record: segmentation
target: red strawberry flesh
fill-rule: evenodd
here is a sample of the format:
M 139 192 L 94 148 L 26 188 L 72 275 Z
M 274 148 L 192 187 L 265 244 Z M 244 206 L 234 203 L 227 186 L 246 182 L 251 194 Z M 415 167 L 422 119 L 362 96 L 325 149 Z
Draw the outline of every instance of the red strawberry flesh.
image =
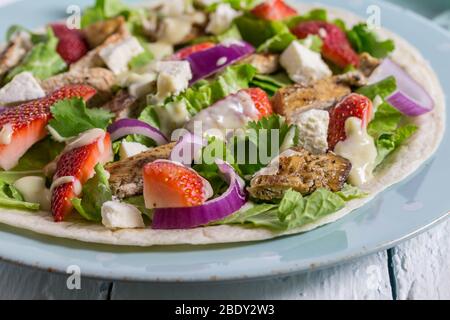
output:
M 175 53 L 172 57 L 174 59 L 181 60 L 185 59 L 194 53 L 203 51 L 211 48 L 215 46 L 215 43 L 209 42 L 204 42 L 181 49 Z
M 62 154 L 58 159 L 56 172 L 53 180 L 63 177 L 74 177 L 81 186 L 92 177 L 95 171 L 94 168 L 98 163 L 104 163 L 111 157 L 111 143 L 110 136 L 107 132 L 106 134 L 90 144 L 76 148 Z M 75 183 L 69 182 L 55 187 L 52 192 L 51 207 L 55 222 L 63 221 L 67 215 L 69 215 L 73 207 L 71 200 L 79 195 L 75 189 Z
M 291 7 L 286 4 L 283 0 L 268 0 L 258 5 L 250 11 L 256 17 L 266 20 L 281 20 L 297 15 L 297 11 Z
M 208 186 L 206 181 L 197 173 L 193 170 L 182 165 L 169 161 L 156 161 L 146 165 L 143 170 L 144 192 L 145 203 L 147 208 L 165 208 L 188 207 L 197 206 L 203 204 L 208 197 Z
M 57 48 L 57 51 L 62 58 L 69 64 L 73 63 L 81 59 L 88 51 L 88 45 L 83 35 L 80 30 L 73 29 L 69 29 L 65 24 L 52 24 L 51 26 L 53 31 L 55 35 L 59 40 Z
M 14 107 L 10 107 L 0 114 L 0 130 L 12 129 L 10 143 L 0 144 L 0 167 L 5 170 L 9 170 L 16 166 L 19 160 L 32 145 L 46 136 L 47 134 L 46 126 L 51 118 L 50 107 L 57 102 L 66 99 L 77 97 L 87 100 L 93 96 L 96 92 L 92 87 L 84 85 L 65 86 L 64 87 L 41 99 L 36 100 Z
M 353 93 L 346 97 L 329 111 L 330 115 L 330 119 L 328 131 L 328 148 L 333 151 L 337 143 L 346 139 L 345 124 L 346 120 L 351 117 L 356 117 L 362 120 L 362 127 L 366 128 L 372 114 L 372 102 L 367 97 Z
M 247 93 L 251 98 L 256 108 L 259 112 L 259 119 L 266 117 L 272 114 L 273 112 L 272 106 L 270 102 L 269 98 L 266 92 L 259 88 L 248 88 L 250 89 L 246 89 L 240 90 Z
M 344 68 L 350 66 L 358 67 L 360 63 L 359 57 L 350 44 L 345 33 L 336 25 L 322 21 L 308 21 L 299 24 L 291 30 L 293 34 L 297 36 L 299 39 L 303 39 L 310 35 L 318 35 L 323 41 L 322 54 L 325 58 L 339 67 Z

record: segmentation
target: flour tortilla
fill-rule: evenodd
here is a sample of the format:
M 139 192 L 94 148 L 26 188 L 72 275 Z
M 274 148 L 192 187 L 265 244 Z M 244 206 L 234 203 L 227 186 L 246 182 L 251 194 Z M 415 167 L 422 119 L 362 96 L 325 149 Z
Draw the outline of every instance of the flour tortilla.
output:
M 335 221 L 372 200 L 376 195 L 392 185 L 404 179 L 418 169 L 437 149 L 443 137 L 445 128 L 445 100 L 443 91 L 435 74 L 428 63 L 415 48 L 403 39 L 389 31 L 383 29 L 378 31 L 382 38 L 392 38 L 396 44 L 396 49 L 392 58 L 409 72 L 428 92 L 435 99 L 435 108 L 432 112 L 414 119 L 419 128 L 418 132 L 394 154 L 387 159 L 382 167 L 378 169 L 374 179 L 367 185 L 363 189 L 369 193 L 368 197 L 348 202 L 345 208 L 333 214 L 327 216 L 315 222 L 287 232 L 275 232 L 261 228 L 250 228 L 228 225 L 205 227 L 186 230 L 170 230 L 134 229 L 111 231 L 99 224 L 90 224 L 84 221 L 55 223 L 49 212 L 32 213 L 23 211 L 1 209 L 0 222 L 5 224 L 51 236 L 74 239 L 81 241 L 116 245 L 141 246 L 186 244 L 208 244 L 253 241 L 278 237 L 284 235 L 305 232 Z M 362 20 L 353 14 L 345 11 L 320 5 L 322 8 L 326 7 L 332 17 L 343 19 L 349 26 L 357 23 Z M 305 5 L 298 5 L 301 13 L 319 6 Z

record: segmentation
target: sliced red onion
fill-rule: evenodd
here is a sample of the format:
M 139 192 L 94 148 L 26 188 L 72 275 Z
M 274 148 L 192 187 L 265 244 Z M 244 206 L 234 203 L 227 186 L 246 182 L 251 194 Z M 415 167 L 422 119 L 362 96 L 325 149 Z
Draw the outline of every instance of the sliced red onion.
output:
M 190 63 L 193 77 L 190 82 L 192 84 L 199 80 L 210 76 L 228 66 L 252 54 L 255 50 L 251 45 L 243 41 L 234 41 L 232 42 L 219 44 L 209 49 L 191 54 L 186 60 Z
M 420 84 L 415 80 L 404 70 L 398 65 L 390 59 L 385 59 L 377 68 L 369 78 L 369 85 L 385 79 L 390 76 L 395 76 L 397 83 L 397 90 L 386 99 L 387 101 L 405 115 L 412 116 L 418 116 L 431 111 L 434 107 L 434 102 L 432 98 Z
M 177 143 L 172 150 L 170 155 L 169 160 L 181 163 L 187 167 L 191 167 L 192 162 L 200 153 L 202 149 L 206 144 L 206 142 L 203 138 L 193 134 L 189 132 L 187 132 L 181 136 Z
M 245 205 L 247 197 L 245 190 L 245 184 L 230 165 L 220 160 L 216 161 L 220 171 L 229 183 L 229 187 L 226 192 L 219 197 L 206 202 L 202 206 L 179 208 L 159 208 L 154 210 L 152 229 L 185 229 L 198 227 L 207 224 L 211 222 L 220 220 L 232 214 Z
M 0 114 L 6 110 L 6 107 L 1 107 L 0 105 Z
M 148 124 L 142 121 L 135 119 L 131 119 L 127 118 L 125 119 L 121 119 L 115 122 L 108 127 L 108 131 L 111 136 L 111 140 L 114 141 L 119 139 L 125 136 L 133 134 L 137 134 L 145 136 L 152 139 L 157 145 L 161 145 L 169 143 L 169 141 L 162 132 Z

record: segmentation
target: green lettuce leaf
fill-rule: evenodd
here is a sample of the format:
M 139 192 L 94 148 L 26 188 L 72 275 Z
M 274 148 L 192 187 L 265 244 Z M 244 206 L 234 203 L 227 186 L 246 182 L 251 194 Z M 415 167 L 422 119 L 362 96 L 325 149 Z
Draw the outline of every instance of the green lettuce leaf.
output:
M 51 112 L 54 118 L 48 123 L 52 128 L 57 131 L 59 135 L 66 138 L 75 136 L 90 129 L 96 128 L 105 129 L 111 121 L 113 114 L 103 109 L 99 109 L 93 108 L 87 109 L 86 104 L 81 98 L 73 98 L 72 99 L 68 99 L 58 102 L 51 107 Z
M 276 53 L 283 52 L 291 43 L 291 42 L 296 40 L 297 39 L 291 32 L 287 31 L 281 33 L 279 33 L 263 42 L 257 49 L 257 52 L 271 52 Z
M 95 166 L 95 175 L 85 183 L 82 189 L 82 198 L 73 198 L 72 203 L 81 216 L 90 221 L 94 221 L 98 222 L 102 220 L 101 213 L 101 206 L 106 202 L 112 200 L 112 194 L 108 180 L 109 175 L 100 163 Z
M 271 38 L 279 34 L 285 33 L 289 33 L 289 29 L 287 27 L 283 22 L 279 21 L 269 21 L 256 18 L 250 15 L 243 15 L 236 18 L 234 22 L 238 28 L 241 35 L 243 39 L 251 44 L 256 47 L 258 47 Z
M 43 80 L 66 70 L 67 66 L 65 62 L 56 51 L 58 40 L 54 35 L 52 30 L 48 27 L 47 31 L 46 40 L 35 45 L 25 57 L 21 63 L 10 71 L 5 78 L 5 82 L 11 81 L 16 75 L 25 71 L 29 71 L 37 78 Z
M 286 20 L 285 22 L 289 29 L 293 28 L 299 24 L 300 23 L 308 21 L 327 21 L 328 19 L 327 11 L 323 9 L 314 9 L 309 12 L 303 15 L 295 16 Z
M 366 197 L 368 194 L 364 192 L 360 189 L 357 187 L 353 186 L 349 184 L 345 184 L 341 191 L 336 192 L 337 195 L 341 197 L 344 201 L 349 201 Z
M 374 57 L 379 58 L 383 58 L 387 57 L 390 53 L 394 51 L 395 47 L 394 41 L 390 39 L 383 41 L 380 40 L 375 32 L 371 31 L 365 23 L 356 24 L 352 29 L 347 32 L 347 36 L 353 47 L 358 53 L 366 52 Z
M 128 64 L 130 69 L 133 70 L 143 67 L 150 63 L 153 59 L 154 57 L 152 53 L 149 51 L 147 50 L 142 53 L 132 58 Z
M 0 181 L 0 207 L 5 207 L 9 208 L 18 209 L 32 210 L 34 211 L 39 210 L 40 205 L 36 203 L 31 203 L 24 201 L 23 197 L 20 193 L 13 185 L 1 180 Z
M 285 72 L 281 72 L 273 75 L 263 75 L 259 74 L 255 75 L 250 84 L 250 85 L 254 87 L 258 87 L 262 89 L 272 97 L 277 91 L 279 89 L 288 85 L 292 84 L 292 82 L 288 76 Z
M 377 152 L 376 166 L 380 165 L 386 157 L 396 150 L 399 146 L 413 135 L 418 129 L 416 125 L 411 124 L 401 125 L 405 122 L 408 122 L 408 118 L 387 102 L 383 100 L 395 91 L 397 87 L 396 82 L 394 77 L 389 77 L 374 84 L 360 88 L 357 92 L 366 96 L 373 101 L 377 97 L 382 98 L 382 103 L 378 106 L 371 122 L 369 123 L 367 131 L 374 139 Z
M 141 194 L 140 196 L 136 196 L 123 199 L 123 202 L 130 204 L 134 206 L 140 210 L 142 214 L 143 214 L 149 218 L 151 221 L 153 217 L 153 210 L 151 209 L 147 209 L 145 206 L 145 201 L 143 196 Z
M 205 11 L 210 12 L 215 11 L 218 5 L 221 4 L 230 4 L 231 7 L 236 10 L 248 10 L 253 8 L 261 0 L 220 0 L 206 6 Z
M 83 14 L 81 20 L 81 24 L 82 28 L 83 28 L 97 22 L 118 16 L 122 13 L 130 10 L 131 9 L 120 0 L 96 0 L 94 6 L 88 7 L 83 10 Z
M 64 148 L 65 144 L 57 142 L 53 140 L 49 137 L 48 137 L 43 140 L 33 145 L 25 154 L 19 161 L 18 165 L 12 170 L 15 171 L 42 170 L 45 166 L 56 158 L 61 152 Z
M 345 206 L 345 202 L 339 195 L 324 189 L 319 189 L 308 196 L 304 197 L 298 192 L 291 190 L 286 191 L 282 199 L 279 204 L 250 204 L 245 206 L 241 210 L 225 219 L 214 224 L 241 224 L 254 227 L 262 227 L 280 231 L 285 231 L 300 227 L 318 220 L 341 209 Z

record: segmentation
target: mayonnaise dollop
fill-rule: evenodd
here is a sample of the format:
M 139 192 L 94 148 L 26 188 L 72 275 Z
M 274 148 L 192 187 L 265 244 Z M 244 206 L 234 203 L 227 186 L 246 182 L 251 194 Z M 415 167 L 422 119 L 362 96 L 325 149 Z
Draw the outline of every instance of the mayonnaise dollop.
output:
M 349 177 L 349 182 L 355 186 L 360 186 L 370 181 L 373 177 L 373 172 L 377 155 L 377 151 L 373 139 L 362 126 L 361 119 L 354 117 L 350 117 L 345 121 L 346 140 L 339 142 L 335 147 L 334 152 L 339 155 L 349 160 L 352 164 L 352 168 Z

